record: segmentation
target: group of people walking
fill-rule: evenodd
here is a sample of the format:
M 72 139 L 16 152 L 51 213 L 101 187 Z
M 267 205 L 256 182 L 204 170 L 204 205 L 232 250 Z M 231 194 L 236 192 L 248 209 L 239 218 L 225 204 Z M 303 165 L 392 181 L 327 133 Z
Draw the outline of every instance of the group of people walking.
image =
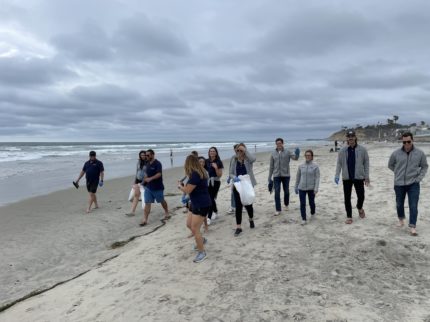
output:
M 199 157 L 195 151 L 186 158 L 184 166 L 185 177 L 177 183 L 184 196 L 183 201 L 188 203 L 187 225 L 195 239 L 197 254 L 193 262 L 202 262 L 206 257 L 205 245 L 207 241 L 201 234 L 202 225 L 208 226 L 219 215 L 216 201 L 224 168 L 216 147 L 211 147 L 208 152 L 208 158 Z M 420 183 L 428 169 L 426 154 L 413 144 L 413 134 L 408 132 L 402 135 L 402 147 L 393 152 L 388 163 L 388 168 L 394 172 L 394 186 L 399 227 L 404 226 L 405 217 L 404 204 L 407 194 L 410 210 L 409 225 L 411 235 L 417 236 L 416 228 Z M 342 179 L 347 224 L 353 224 L 351 197 L 354 187 L 357 197 L 356 207 L 360 218 L 365 218 L 366 214 L 363 206 L 365 198 L 365 187 L 370 184 L 368 151 L 363 146 L 359 145 L 354 130 L 346 131 L 347 145 L 341 148 L 338 153 L 334 182 L 339 185 L 341 174 Z M 140 151 L 133 188 L 134 196 L 130 215 L 134 215 L 139 201 L 142 195 L 144 214 L 141 226 L 147 225 L 152 203 L 156 202 L 161 204 L 165 212 L 164 220 L 170 219 L 168 206 L 164 198 L 164 187 L 162 179 L 162 165 L 155 157 L 154 150 Z M 253 170 L 253 164 L 256 159 L 248 150 L 243 142 L 234 146 L 234 154 L 230 160 L 227 183 L 232 182 L 231 209 L 235 213 L 236 225 L 234 236 L 242 235 L 242 214 L 244 206 L 247 211 L 250 229 L 255 229 L 253 204 L 243 205 L 240 192 L 235 185 L 243 176 L 248 175 L 252 185 L 257 185 Z M 268 180 L 268 189 L 270 193 L 274 190 L 275 216 L 281 215 L 281 185 L 283 190 L 283 199 L 284 209 L 288 210 L 290 198 L 289 189 L 290 177 L 290 161 L 300 159 L 300 149 L 296 148 L 293 152 L 285 148 L 283 138 L 275 139 L 276 149 L 271 153 Z M 310 149 L 305 151 L 305 161 L 298 166 L 294 187 L 295 193 L 299 196 L 302 225 L 307 224 L 306 199 L 309 203 L 311 218 L 316 214 L 315 198 L 319 191 L 320 175 L 319 166 L 313 161 L 314 153 Z M 74 183 L 76 187 L 81 177 L 86 174 L 88 191 L 90 195 L 88 211 L 90 211 L 93 203 L 98 207 L 95 193 L 98 185 L 103 185 L 103 164 L 94 157 L 96 152 L 92 151 L 78 178 Z

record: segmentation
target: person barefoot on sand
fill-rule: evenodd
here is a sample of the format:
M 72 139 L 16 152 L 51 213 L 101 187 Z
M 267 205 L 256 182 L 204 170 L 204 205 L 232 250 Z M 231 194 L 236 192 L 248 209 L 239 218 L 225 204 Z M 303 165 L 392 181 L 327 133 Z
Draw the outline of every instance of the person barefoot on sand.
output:
M 85 174 L 86 178 L 86 184 L 87 190 L 89 194 L 88 206 L 85 213 L 90 213 L 92 205 L 94 204 L 94 209 L 99 208 L 96 195 L 97 189 L 98 186 L 103 187 L 104 171 L 104 167 L 102 162 L 96 159 L 96 151 L 89 151 L 89 159 L 84 165 L 76 181 L 73 182 L 73 183 L 77 189 L 79 186 L 79 181 Z
M 399 221 L 398 226 L 403 228 L 405 217 L 404 205 L 406 194 L 408 197 L 410 217 L 409 221 L 410 232 L 412 236 L 417 236 L 416 225 L 418 214 L 418 204 L 420 192 L 420 182 L 424 177 L 428 169 L 427 159 L 425 153 L 413 144 L 413 133 L 407 132 L 402 135 L 402 140 L 403 146 L 392 153 L 388 163 L 388 168 L 394 172 L 394 187 L 396 198 L 396 204 L 398 219 Z
M 193 261 L 198 263 L 204 260 L 207 256 L 203 245 L 208 241 L 201 235 L 200 229 L 205 220 L 211 205 L 211 198 L 208 191 L 208 186 L 207 182 L 208 178 L 208 174 L 195 156 L 189 155 L 186 159 L 184 167 L 185 173 L 189 179 L 186 186 L 178 185 L 178 189 L 190 196 L 192 208 L 190 227 L 194 236 L 198 253 Z
M 146 155 L 146 151 L 143 150 L 139 152 L 139 158 L 137 162 L 136 169 L 136 174 L 133 186 L 134 195 L 132 203 L 132 207 L 130 213 L 125 214 L 128 216 L 134 216 L 138 203 L 141 198 L 141 195 L 144 189 L 142 183 L 145 176 L 146 170 L 146 166 L 147 160 Z
M 143 181 L 146 183 L 144 194 L 144 200 L 145 204 L 144 211 L 144 216 L 140 226 L 144 226 L 147 225 L 152 203 L 156 202 L 161 204 L 165 212 L 164 222 L 172 217 L 169 215 L 167 203 L 164 198 L 164 188 L 162 176 L 162 165 L 159 161 L 155 159 L 155 154 L 153 150 L 150 149 L 146 151 L 147 162 L 146 175 Z

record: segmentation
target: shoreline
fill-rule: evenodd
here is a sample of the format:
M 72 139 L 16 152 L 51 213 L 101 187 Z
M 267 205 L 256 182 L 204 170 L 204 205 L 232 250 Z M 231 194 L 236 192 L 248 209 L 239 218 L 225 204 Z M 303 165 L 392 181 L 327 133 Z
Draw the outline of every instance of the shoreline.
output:
M 30 198 L 0 207 L 2 224 L 0 228 L 0 243 L 2 247 L 0 254 L 3 260 L 0 264 L 0 307 L 40 288 L 46 288 L 60 281 L 70 278 L 90 269 L 107 258 L 121 253 L 124 245 L 147 231 L 159 226 L 164 213 L 160 204 L 153 204 L 147 228 L 139 227 L 139 223 L 144 214 L 139 201 L 134 218 L 125 216 L 132 204 L 127 199 L 135 176 L 127 176 L 119 178 L 106 180 L 104 186 L 98 189 L 97 195 L 100 207 L 89 214 L 85 214 L 88 194 L 84 184 L 77 190 L 74 186 L 44 195 Z M 163 170 L 163 180 L 165 187 L 165 198 L 169 206 L 169 213 L 181 209 L 180 194 L 177 188 L 177 180 L 183 177 L 184 171 L 182 165 Z M 266 152 L 256 153 L 257 159 L 265 159 Z M 226 173 L 224 170 L 221 189 L 225 188 Z M 228 167 L 229 159 L 223 160 L 224 166 Z

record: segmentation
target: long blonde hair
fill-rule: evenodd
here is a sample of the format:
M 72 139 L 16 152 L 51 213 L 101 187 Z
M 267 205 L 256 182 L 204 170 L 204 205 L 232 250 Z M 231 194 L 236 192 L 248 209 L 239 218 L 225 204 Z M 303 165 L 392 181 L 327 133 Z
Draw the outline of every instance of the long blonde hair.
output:
M 192 172 L 197 172 L 201 179 L 208 178 L 207 172 L 204 168 L 200 163 L 198 159 L 198 158 L 193 155 L 188 155 L 185 161 L 184 167 L 185 173 L 189 178 L 191 176 Z

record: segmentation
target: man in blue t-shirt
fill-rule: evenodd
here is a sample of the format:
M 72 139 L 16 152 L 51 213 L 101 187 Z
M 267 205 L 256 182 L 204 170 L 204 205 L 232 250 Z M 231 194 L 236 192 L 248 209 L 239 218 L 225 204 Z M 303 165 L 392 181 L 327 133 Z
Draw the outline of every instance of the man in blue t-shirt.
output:
M 153 150 L 149 149 L 146 152 L 148 162 L 146 171 L 146 175 L 143 181 L 145 186 L 144 199 L 145 203 L 144 212 L 144 216 L 140 226 L 147 226 L 149 214 L 151 210 L 151 204 L 155 202 L 160 203 L 165 211 L 165 215 L 164 220 L 171 218 L 168 211 L 168 206 L 164 198 L 164 187 L 162 177 L 162 166 L 160 162 L 155 159 L 155 154 Z
M 102 162 L 96 159 L 96 151 L 90 151 L 89 155 L 89 159 L 84 165 L 79 175 L 77 180 L 73 182 L 73 183 L 77 189 L 79 186 L 79 181 L 85 174 L 86 178 L 86 182 L 87 190 L 89 193 L 88 209 L 87 207 L 86 211 L 88 214 L 91 210 L 92 205 L 94 202 L 94 209 L 99 208 L 96 195 L 97 189 L 98 186 L 102 187 L 103 185 L 104 171 L 104 167 Z

